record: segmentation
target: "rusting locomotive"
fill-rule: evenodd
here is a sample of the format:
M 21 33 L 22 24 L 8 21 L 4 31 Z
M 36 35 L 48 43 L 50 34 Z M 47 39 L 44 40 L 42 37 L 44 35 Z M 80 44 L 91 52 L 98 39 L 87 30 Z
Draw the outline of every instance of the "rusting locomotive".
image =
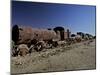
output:
M 29 47 L 27 48 L 31 48 L 29 49 L 29 53 L 30 51 L 31 53 L 33 46 L 36 51 L 40 51 L 45 47 L 46 48 L 57 47 L 58 43 L 58 41 L 62 41 L 66 39 L 67 37 L 66 36 L 70 37 L 69 36 L 69 33 L 68 35 L 69 32 L 66 34 L 64 28 L 62 27 L 56 27 L 53 29 L 39 29 L 30 27 L 26 27 L 22 26 L 14 25 L 12 29 L 12 40 L 14 41 L 15 45 L 25 44 Z

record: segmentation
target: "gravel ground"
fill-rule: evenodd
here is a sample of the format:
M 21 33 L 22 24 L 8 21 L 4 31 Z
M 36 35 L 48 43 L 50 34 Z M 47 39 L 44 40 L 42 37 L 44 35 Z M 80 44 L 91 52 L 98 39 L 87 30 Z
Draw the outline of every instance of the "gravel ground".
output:
M 96 53 L 95 46 L 95 39 L 93 42 L 88 45 L 85 45 L 83 44 L 87 42 L 79 43 L 69 46 L 65 45 L 64 47 L 59 47 L 51 49 L 45 49 L 41 52 L 34 52 L 30 55 L 26 55 L 25 57 L 19 57 L 21 56 L 15 57 L 11 57 L 11 73 L 13 74 L 18 73 L 16 74 L 21 73 L 29 73 L 44 72 L 59 71 L 77 70 L 93 69 L 97 68 L 96 67 L 96 63 L 95 59 L 96 61 L 95 53 L 96 55 L 95 51 Z

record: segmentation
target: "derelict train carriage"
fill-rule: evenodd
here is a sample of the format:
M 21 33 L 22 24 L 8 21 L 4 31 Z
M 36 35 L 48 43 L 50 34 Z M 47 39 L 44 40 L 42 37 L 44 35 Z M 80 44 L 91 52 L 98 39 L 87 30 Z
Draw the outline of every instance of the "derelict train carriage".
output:
M 77 35 L 73 34 L 71 36 L 71 33 L 68 28 L 66 33 L 65 30 L 63 27 L 56 27 L 53 29 L 50 28 L 46 29 L 38 29 L 30 27 L 26 27 L 22 26 L 14 25 L 12 29 L 12 42 L 13 42 L 12 46 L 13 44 L 12 49 L 12 55 L 14 56 L 21 55 L 23 56 L 27 54 L 28 53 L 30 53 L 34 50 L 38 51 L 37 52 L 42 50 L 44 48 L 48 48 L 57 47 L 59 45 L 63 46 L 66 42 L 68 45 L 69 45 L 73 43 L 81 42 L 82 41 L 89 40 L 93 38 L 93 36 L 89 34 L 85 34 L 81 32 L 77 32 Z

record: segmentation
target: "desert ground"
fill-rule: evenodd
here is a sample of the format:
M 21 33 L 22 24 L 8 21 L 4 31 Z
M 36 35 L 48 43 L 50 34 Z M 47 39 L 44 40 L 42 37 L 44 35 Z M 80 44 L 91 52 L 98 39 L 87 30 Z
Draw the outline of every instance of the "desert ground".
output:
M 11 73 L 13 74 L 18 73 L 16 74 L 21 73 L 29 73 L 44 72 L 60 71 L 78 70 L 94 69 L 96 68 L 96 50 L 95 46 L 96 48 L 95 40 L 89 44 L 84 44 L 88 42 L 88 41 L 83 42 L 74 44 L 69 46 L 66 45 L 66 43 L 63 47 L 61 46 L 55 48 L 49 49 L 44 49 L 43 51 L 39 52 L 35 52 L 35 51 L 30 54 L 27 54 L 27 55 L 23 57 L 19 56 L 15 57 L 11 57 Z

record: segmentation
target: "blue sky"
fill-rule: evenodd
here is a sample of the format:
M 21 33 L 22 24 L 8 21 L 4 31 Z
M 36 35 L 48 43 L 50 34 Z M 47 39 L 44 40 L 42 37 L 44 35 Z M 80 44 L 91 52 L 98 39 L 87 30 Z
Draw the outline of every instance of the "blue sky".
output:
M 95 35 L 95 18 L 96 8 L 95 6 L 83 5 L 77 5 L 67 4 L 63 4 L 47 3 L 43 3 L 29 2 L 13 1 L 12 2 L 12 25 L 18 24 L 19 25 L 31 26 L 35 28 L 53 28 L 57 26 L 61 26 L 65 28 L 65 31 L 68 27 L 72 33 L 75 33 L 79 31 L 82 32 L 89 33 L 93 35 Z

